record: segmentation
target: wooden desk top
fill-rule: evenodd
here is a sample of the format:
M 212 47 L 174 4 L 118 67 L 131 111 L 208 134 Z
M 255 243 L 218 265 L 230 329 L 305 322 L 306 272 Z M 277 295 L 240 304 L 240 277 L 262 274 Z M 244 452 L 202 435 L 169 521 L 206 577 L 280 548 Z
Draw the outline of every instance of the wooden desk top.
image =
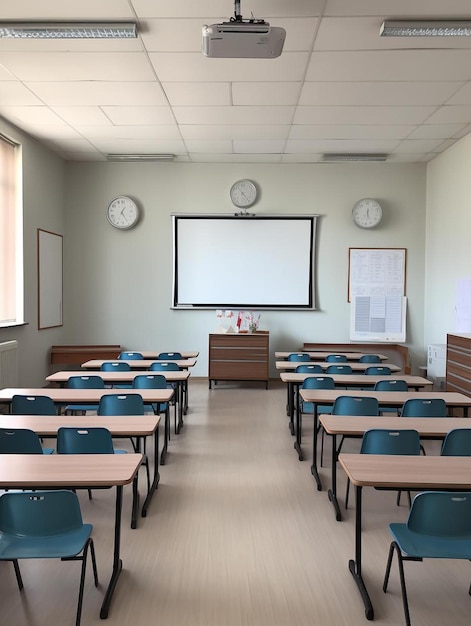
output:
M 346 357 L 348 361 L 359 361 L 359 359 L 367 353 L 357 352 L 347 352 L 341 351 L 337 352 L 329 351 L 319 351 L 295 350 L 287 352 L 280 351 L 282 352 L 275 351 L 275 359 L 287 359 L 290 354 L 297 353 L 305 353 L 309 354 L 312 360 L 317 359 L 323 361 L 327 358 L 326 357 L 332 354 L 340 354 Z M 377 354 L 382 361 L 387 360 L 387 356 L 382 354 Z M 373 363 L 368 363 L 369 366 L 376 365 Z M 335 364 L 334 362 L 329 364 Z
M 52 416 L 8 415 L 0 415 L 0 428 L 13 429 L 25 428 L 35 431 L 39 436 L 48 437 L 56 437 L 59 427 L 77 427 L 81 428 L 100 427 L 107 428 L 114 437 L 127 437 L 136 436 L 143 437 L 153 435 L 160 423 L 160 416 L 149 414 L 143 415 L 121 416 L 74 416 L 56 415 Z
M 311 361 L 306 363 L 283 360 L 279 361 L 276 361 L 276 369 L 280 370 L 289 371 L 295 370 L 297 366 L 304 364 L 311 365 L 320 365 L 325 370 L 330 365 L 335 365 L 335 363 L 331 363 L 324 361 Z M 368 367 L 375 366 L 374 363 L 367 363 L 349 362 L 348 364 L 354 372 L 360 373 L 365 371 Z M 393 375 L 397 372 L 401 371 L 400 367 L 394 364 L 388 362 L 385 365 L 390 368 Z M 381 364 L 375 364 L 380 366 Z M 400 378 L 400 375 L 396 376 Z
M 157 359 L 134 360 L 114 359 L 92 359 L 81 364 L 81 367 L 85 369 L 100 369 L 103 363 L 112 361 L 115 362 L 127 363 L 133 369 L 148 370 L 152 364 L 156 362 Z M 177 360 L 172 361 L 158 360 L 162 363 L 169 362 L 176 363 L 181 368 L 185 369 L 192 367 L 196 364 L 196 358 L 191 358 L 187 359 Z
M 341 453 L 338 460 L 354 485 L 360 486 L 389 487 L 403 489 L 459 489 L 467 490 L 471 489 L 471 457 L 431 456 L 374 455 L 364 454 L 345 454 Z
M 148 374 L 160 374 L 164 376 L 167 381 L 174 382 L 179 382 L 187 380 L 190 375 L 189 370 L 169 371 L 157 371 L 153 372 L 137 370 L 109 372 L 107 371 L 86 372 L 74 370 L 76 371 L 61 371 L 53 373 L 46 378 L 47 382 L 65 383 L 73 376 L 85 376 L 90 375 L 99 376 L 105 383 L 129 383 L 133 381 L 136 376 Z M 136 389 L 135 392 L 141 391 Z
M 380 405 L 399 406 L 400 408 L 407 399 L 426 399 L 443 398 L 448 406 L 467 407 L 471 407 L 471 397 L 461 393 L 455 392 L 422 391 L 400 392 L 387 392 L 368 390 L 324 390 L 304 389 L 300 388 L 299 393 L 303 400 L 307 402 L 315 402 L 325 404 L 330 404 L 334 402 L 337 397 L 343 395 L 359 397 L 376 397 Z
M 136 454 L 61 455 L 0 455 L 0 486 L 4 489 L 20 488 L 77 487 L 107 487 L 131 483 L 143 459 L 142 454 Z
M 426 437 L 444 437 L 450 430 L 458 428 L 471 428 L 471 420 L 468 418 L 454 418 L 450 417 L 442 418 L 435 417 L 425 418 L 409 418 L 390 416 L 366 417 L 368 416 L 349 416 L 327 415 L 319 415 L 319 419 L 327 433 L 331 435 L 348 435 L 359 436 L 363 435 L 366 430 L 379 428 L 384 429 L 397 430 L 410 429 L 418 431 L 421 436 Z
M 366 386 L 370 385 L 373 387 L 375 383 L 381 380 L 385 380 L 392 379 L 392 376 L 383 376 L 354 374 L 350 375 L 330 374 L 321 374 L 286 372 L 281 372 L 280 379 L 286 383 L 294 383 L 301 384 L 307 377 L 323 377 L 328 376 L 334 380 L 335 385 L 356 386 Z M 409 387 L 432 387 L 433 382 L 425 378 L 419 376 L 405 375 L 401 375 L 400 379 L 405 381 Z
M 135 350 L 125 350 L 128 352 L 138 352 L 143 355 L 144 359 L 158 360 L 158 355 L 165 351 L 156 352 L 158 351 Z M 183 360 L 197 358 L 199 355 L 199 351 L 178 351 L 181 355 Z
M 153 403 L 157 402 L 162 403 L 170 401 L 174 393 L 174 389 L 142 389 L 136 390 L 132 389 L 128 390 L 110 389 L 83 389 L 51 388 L 8 388 L 0 389 L 0 402 L 11 403 L 13 395 L 38 395 L 49 396 L 56 404 L 91 403 L 98 403 L 100 399 L 104 395 L 114 395 L 118 394 L 123 395 L 137 393 L 142 396 L 144 403 Z

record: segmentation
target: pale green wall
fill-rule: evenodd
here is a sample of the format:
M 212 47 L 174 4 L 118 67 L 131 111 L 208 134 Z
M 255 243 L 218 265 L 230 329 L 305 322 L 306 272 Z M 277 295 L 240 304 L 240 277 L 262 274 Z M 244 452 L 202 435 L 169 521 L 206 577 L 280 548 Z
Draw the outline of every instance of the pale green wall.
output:
M 228 191 L 236 179 L 249 177 L 261 187 L 261 198 L 254 207 L 255 213 L 317 213 L 321 215 L 318 232 L 318 312 L 262 312 L 262 326 L 271 332 L 271 351 L 298 347 L 305 341 L 349 341 L 349 307 L 347 300 L 348 247 L 407 247 L 408 342 L 415 366 L 424 363 L 423 328 L 425 227 L 425 164 L 252 165 L 68 163 L 66 181 L 67 193 L 65 259 L 65 331 L 69 343 L 118 343 L 131 349 L 197 349 L 201 354 L 193 375 L 207 376 L 207 334 L 217 327 L 213 311 L 170 311 L 172 279 L 172 247 L 171 212 L 233 213 Z M 118 232 L 107 223 L 105 212 L 108 204 L 115 196 L 130 195 L 142 205 L 144 215 L 141 223 L 132 231 Z M 384 206 L 384 218 L 379 228 L 369 231 L 359 230 L 351 221 L 351 206 L 361 197 L 376 197 Z M 280 281 L 296 279 L 289 276 L 280 276 Z
M 456 292 L 456 281 L 461 278 L 471 279 L 471 246 L 470 242 L 471 226 L 471 136 L 467 136 L 438 157 L 428 165 L 427 172 L 426 269 L 426 287 L 424 339 L 426 345 L 432 343 L 446 343 L 446 333 L 455 331 L 455 318 L 454 311 Z

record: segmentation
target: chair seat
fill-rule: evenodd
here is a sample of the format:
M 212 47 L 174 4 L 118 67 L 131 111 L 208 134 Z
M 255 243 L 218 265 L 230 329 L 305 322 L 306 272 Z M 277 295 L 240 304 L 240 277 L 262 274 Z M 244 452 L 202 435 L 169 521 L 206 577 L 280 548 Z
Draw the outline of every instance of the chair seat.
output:
M 75 556 L 81 552 L 85 543 L 90 536 L 93 528 L 91 524 L 84 524 L 81 528 L 55 536 L 45 536 L 27 537 L 4 533 L 0 534 L 0 560 L 18 559 L 51 558 L 65 558 Z
M 302 405 L 302 413 L 314 413 L 314 403 L 308 402 L 303 402 Z M 320 405 L 317 409 L 318 415 L 331 413 L 332 409 L 332 405 Z
M 402 553 L 411 558 L 435 558 L 462 559 L 471 560 L 471 540 L 461 538 L 455 539 L 417 533 L 408 529 L 406 524 L 398 523 L 389 524 L 390 531 L 395 541 L 400 545 Z

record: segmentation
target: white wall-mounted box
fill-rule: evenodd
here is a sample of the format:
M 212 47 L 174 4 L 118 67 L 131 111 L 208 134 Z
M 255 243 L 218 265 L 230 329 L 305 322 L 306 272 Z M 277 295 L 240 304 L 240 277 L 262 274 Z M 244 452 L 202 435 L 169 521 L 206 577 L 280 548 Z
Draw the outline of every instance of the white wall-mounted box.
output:
M 446 376 L 446 344 L 432 344 L 428 346 L 427 371 L 427 376 L 431 379 L 433 379 Z

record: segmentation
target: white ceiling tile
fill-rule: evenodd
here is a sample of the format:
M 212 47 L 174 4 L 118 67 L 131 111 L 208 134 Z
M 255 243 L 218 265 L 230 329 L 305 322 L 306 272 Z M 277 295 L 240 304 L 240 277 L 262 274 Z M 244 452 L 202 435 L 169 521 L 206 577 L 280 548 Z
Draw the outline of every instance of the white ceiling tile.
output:
M 215 154 L 220 153 L 220 154 L 233 152 L 232 141 L 193 141 L 185 141 L 185 144 L 189 153 L 211 153 Z
M 442 143 L 442 139 L 426 140 L 428 139 L 411 140 L 407 139 L 402 141 L 398 144 L 394 150 L 394 152 L 403 153 L 411 152 L 413 153 L 428 152 L 432 152 L 437 150 L 438 146 Z
M 96 138 L 93 143 L 97 149 L 107 154 L 137 153 L 140 154 L 145 153 L 186 154 L 186 149 L 182 141 L 175 141 L 159 140 L 151 137 L 140 139 L 118 139 Z
M 243 141 L 238 140 L 234 142 L 234 152 L 239 153 L 272 154 L 282 153 L 285 142 L 273 140 L 261 141 L 254 140 L 254 141 L 247 140 Z
M 261 83 L 251 82 L 233 82 L 232 87 L 233 105 L 295 105 L 298 101 L 301 83 L 297 82 L 265 82 Z
M 86 0 L 80 0 L 80 2 L 65 2 L 61 0 L 21 0 L 21 2 L 4 2 L 2 8 L 2 19 L 15 20 L 48 20 L 58 20 L 59 14 L 62 21 L 72 20 L 77 21 L 128 20 L 132 18 L 133 14 L 130 4 L 127 0 Z
M 100 140 L 109 138 L 112 139 L 129 140 L 130 142 L 134 139 L 140 141 L 147 138 L 152 140 L 156 139 L 161 140 L 181 140 L 180 134 L 177 125 L 170 126 L 166 125 L 140 126 L 122 126 L 110 125 L 108 126 L 78 126 L 79 131 L 85 136 L 93 136 L 94 139 Z
M 199 83 L 195 82 L 165 82 L 161 84 L 167 96 L 169 103 L 173 106 L 206 106 L 229 105 L 231 104 L 230 82 L 203 82 Z
M 80 126 L 109 125 L 111 124 L 110 120 L 99 107 L 92 106 L 88 107 L 82 106 L 80 107 L 52 107 L 51 110 L 55 112 L 59 117 L 69 124 Z
M 322 161 L 323 156 L 321 153 L 315 154 L 316 153 L 300 154 L 282 154 L 282 163 L 317 163 Z
M 292 139 L 358 139 L 394 139 L 398 140 L 406 138 L 413 132 L 416 127 L 412 125 L 389 125 L 385 126 L 378 125 L 374 126 L 362 125 L 344 125 L 340 124 L 330 125 L 298 125 L 294 124 L 291 128 L 289 138 Z
M 461 123 L 466 124 L 471 122 L 471 105 L 466 106 L 442 106 L 426 120 L 427 124 L 438 124 Z
M 12 81 L 4 81 L 0 83 L 0 103 L 3 105 L 41 105 L 44 103 L 37 97 L 25 86 L 20 83 Z
M 172 112 L 171 107 L 155 107 L 137 106 L 131 107 L 125 106 L 104 106 L 102 109 L 104 114 L 116 125 L 136 126 L 147 125 L 170 125 L 175 122 Z
M 417 127 L 408 137 L 408 139 L 446 139 L 455 136 L 467 126 L 460 124 L 424 124 Z
M 460 89 L 453 95 L 450 98 L 447 102 L 448 105 L 464 105 L 468 104 L 471 105 L 471 84 L 469 81 L 467 84 L 463 85 L 461 89 Z
M 422 122 L 427 118 L 435 111 L 435 107 L 384 107 L 378 106 L 352 107 L 342 106 L 320 107 L 301 106 L 296 109 L 293 124 L 360 124 L 372 125 L 377 124 L 382 125 L 389 124 L 393 125 L 414 124 L 418 124 Z
M 343 152 L 351 152 L 355 153 L 360 152 L 390 152 L 398 145 L 398 141 L 388 140 L 339 140 L 321 139 L 319 140 L 288 140 L 285 147 L 285 152 L 290 153 L 307 153 L 312 152 L 319 153 L 330 152 L 334 153 Z
M 445 3 L 441 0 L 400 0 L 353 0 L 327 0 L 324 14 L 332 16 L 340 15 L 355 16 L 359 16 L 363 15 L 368 16 L 379 15 L 391 18 L 395 16 L 415 18 L 419 15 L 424 14 L 431 18 L 436 18 L 450 16 L 464 16 L 469 15 L 471 18 L 470 8 L 467 0 L 449 0 Z
M 228 139 L 233 140 L 251 140 L 286 139 L 288 136 L 290 125 L 229 125 L 186 125 L 184 124 L 179 127 L 183 138 L 187 141 L 194 140 L 224 140 Z
M 192 162 L 217 163 L 278 163 L 282 160 L 280 155 L 270 154 L 215 154 L 207 153 L 205 154 L 191 153 L 190 158 Z
M 174 107 L 175 116 L 179 124 L 276 124 L 286 124 L 290 123 L 294 111 L 294 107 L 285 107 L 275 106 L 271 107 L 251 106 L 240 107 L 233 106 L 231 107 Z
M 27 124 L 38 124 L 61 125 L 65 123 L 51 110 L 45 106 L 24 106 L 16 107 L 4 106 L 0 104 L 0 113 L 8 119 Z
M 144 103 L 148 105 L 167 105 L 165 95 L 159 83 L 155 82 L 115 82 L 103 81 L 99 82 L 89 81 L 79 81 L 75 82 L 63 81 L 59 82 L 25 82 L 26 86 L 45 103 L 51 106 L 68 105 L 72 106 L 113 105 L 118 104 L 123 105 L 138 105 Z
M 305 82 L 302 88 L 298 104 L 305 105 L 334 105 L 338 104 L 347 105 L 379 105 L 383 106 L 392 105 L 440 105 L 447 101 L 465 83 L 461 82 L 399 82 L 395 81 L 387 82 L 380 81 L 376 82 Z

